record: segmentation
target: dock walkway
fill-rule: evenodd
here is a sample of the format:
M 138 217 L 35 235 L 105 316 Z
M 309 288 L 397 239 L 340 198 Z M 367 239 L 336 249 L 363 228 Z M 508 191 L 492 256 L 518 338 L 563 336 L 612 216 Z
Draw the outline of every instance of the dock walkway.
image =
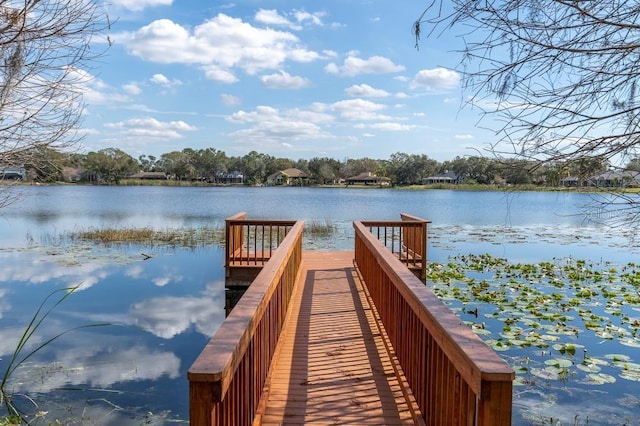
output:
M 370 305 L 353 263 L 353 252 L 304 252 L 300 273 L 293 298 L 290 322 L 281 339 L 270 379 L 267 383 L 268 398 L 257 414 L 264 425 L 300 424 L 374 424 L 378 425 L 415 424 L 412 413 L 417 410 L 414 403 L 407 399 L 401 385 L 404 381 L 396 373 L 375 318 L 375 312 Z
M 303 251 L 304 222 L 247 220 L 244 212 L 226 220 L 225 268 L 228 282 L 236 286 L 240 274 L 251 283 L 189 370 L 190 425 L 217 426 L 362 424 L 389 425 L 400 424 L 503 426 L 511 425 L 513 369 L 488 346 L 424 285 L 428 221 L 402 213 L 400 221 L 354 221 L 354 250 L 346 252 Z

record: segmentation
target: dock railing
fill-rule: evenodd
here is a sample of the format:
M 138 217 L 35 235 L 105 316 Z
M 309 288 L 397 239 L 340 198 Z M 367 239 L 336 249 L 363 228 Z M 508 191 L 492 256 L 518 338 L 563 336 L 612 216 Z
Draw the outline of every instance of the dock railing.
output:
M 271 257 L 296 222 L 291 220 L 248 220 L 246 212 L 240 212 L 230 217 L 225 220 L 225 269 L 227 277 L 231 276 L 231 268 L 261 268 Z
M 411 272 L 400 261 L 370 229 L 370 222 L 354 222 L 355 236 L 355 258 L 357 267 L 387 333 L 394 353 L 427 425 L 462 425 L 499 426 L 511 424 L 512 404 L 512 382 L 515 377 L 513 369 L 505 362 L 449 309 Z
M 189 370 L 188 377 L 190 384 L 190 425 L 252 425 L 274 352 L 283 327 L 286 314 L 301 263 L 303 222 L 299 221 L 293 224 L 284 239 L 271 254 L 269 259 L 246 292 L 206 346 Z
M 421 279 L 426 279 L 427 251 L 427 235 L 429 220 L 422 219 L 402 212 L 401 217 L 401 221 L 363 221 L 361 222 L 389 251 L 397 256 L 407 267 L 416 272 L 416 275 Z

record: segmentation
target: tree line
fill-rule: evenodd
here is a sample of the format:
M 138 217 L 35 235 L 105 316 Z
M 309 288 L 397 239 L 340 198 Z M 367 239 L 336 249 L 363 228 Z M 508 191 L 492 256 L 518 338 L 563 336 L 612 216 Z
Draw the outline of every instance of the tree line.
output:
M 118 148 L 109 148 L 84 154 L 78 153 L 65 153 L 43 147 L 32 156 L 39 159 L 38 164 L 25 164 L 31 179 L 43 182 L 68 181 L 108 184 L 118 184 L 124 179 L 138 172 L 159 172 L 174 180 L 216 182 L 216 177 L 229 173 L 236 172 L 243 175 L 243 182 L 248 185 L 263 184 L 271 174 L 291 168 L 296 168 L 308 174 L 316 184 L 331 184 L 367 171 L 381 177 L 389 177 L 393 185 L 408 185 L 423 184 L 426 178 L 446 172 L 452 172 L 459 177 L 459 181 L 468 184 L 506 184 L 521 185 L 528 184 L 558 186 L 561 179 L 572 176 L 585 180 L 608 169 L 609 165 L 597 159 L 583 158 L 573 162 L 551 163 L 542 165 L 533 161 L 475 156 L 456 157 L 452 160 L 441 162 L 422 154 L 393 153 L 388 159 L 352 158 L 341 160 L 325 157 L 293 160 L 252 151 L 243 156 L 227 156 L 225 152 L 214 148 L 194 149 L 188 148 L 163 154 L 158 157 L 151 155 L 141 155 L 137 159 Z M 626 165 L 628 170 L 640 171 L 640 159 L 633 159 Z

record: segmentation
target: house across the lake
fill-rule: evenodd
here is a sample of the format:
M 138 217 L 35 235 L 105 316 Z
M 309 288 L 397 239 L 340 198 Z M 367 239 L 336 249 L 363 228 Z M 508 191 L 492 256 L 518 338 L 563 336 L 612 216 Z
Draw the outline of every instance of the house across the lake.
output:
M 590 178 L 587 183 L 591 186 L 600 187 L 621 187 L 636 186 L 640 185 L 640 172 L 625 170 L 610 170 Z
M 215 174 L 214 179 L 214 183 L 225 184 L 240 184 L 244 183 L 244 174 L 237 170 L 229 172 L 219 172 Z
M 289 168 L 275 173 L 267 177 L 267 185 L 278 185 L 299 186 L 303 186 L 308 184 L 311 178 L 311 176 L 300 170 L 295 168 Z
M 4 166 L 0 165 L 0 180 L 22 180 L 26 179 L 26 169 L 22 166 L 18 167 Z
M 346 179 L 346 185 L 375 185 L 386 186 L 390 185 L 391 179 L 387 177 L 381 177 L 371 172 L 363 172 L 356 176 L 350 177 Z
M 443 173 L 428 177 L 423 179 L 423 184 L 457 184 L 461 183 L 461 178 L 454 172 L 448 170 Z
M 591 187 L 608 188 L 631 187 L 636 187 L 640 186 L 640 172 L 628 170 L 609 170 L 597 175 L 581 179 L 576 176 L 571 176 L 564 178 L 559 181 L 559 186 L 564 187 Z
M 580 179 L 576 176 L 571 176 L 563 178 L 559 182 L 559 186 L 564 187 L 575 187 L 580 186 Z

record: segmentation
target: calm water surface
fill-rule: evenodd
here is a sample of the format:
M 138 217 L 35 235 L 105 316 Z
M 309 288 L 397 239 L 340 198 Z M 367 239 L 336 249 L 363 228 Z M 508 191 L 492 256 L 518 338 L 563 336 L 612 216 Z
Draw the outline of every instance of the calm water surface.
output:
M 488 253 L 517 262 L 539 262 L 572 257 L 597 261 L 604 259 L 622 264 L 638 260 L 640 250 L 632 232 L 621 228 L 612 229 L 586 221 L 584 208 L 592 199 L 584 194 L 472 192 L 294 188 L 195 188 L 59 186 L 21 188 L 21 201 L 1 211 L 0 230 L 0 371 L 4 370 L 16 343 L 39 304 L 55 289 L 79 285 L 79 290 L 53 311 L 30 341 L 30 350 L 64 330 L 85 324 L 108 323 L 116 325 L 72 331 L 44 348 L 17 370 L 11 382 L 15 393 L 28 390 L 50 411 L 47 418 L 84 419 L 90 424 L 161 424 L 185 421 L 188 416 L 188 393 L 186 371 L 224 318 L 225 297 L 222 248 L 215 246 L 194 249 L 129 246 L 110 249 L 87 244 L 70 245 L 61 238 L 66 232 L 89 228 L 146 226 L 161 229 L 223 225 L 225 218 L 240 211 L 248 212 L 250 218 L 287 219 L 336 223 L 339 231 L 330 239 L 305 242 L 306 249 L 352 249 L 352 220 L 396 220 L 402 211 L 432 220 L 428 248 L 430 261 L 443 262 L 457 253 Z M 527 402 L 516 402 L 514 424 L 532 424 L 519 414 Z M 625 383 L 624 394 L 640 394 L 640 382 Z M 640 419 L 640 404 L 631 403 L 630 413 Z M 579 404 L 568 400 L 571 412 L 581 413 Z M 636 362 L 640 362 L 639 349 L 628 348 Z

